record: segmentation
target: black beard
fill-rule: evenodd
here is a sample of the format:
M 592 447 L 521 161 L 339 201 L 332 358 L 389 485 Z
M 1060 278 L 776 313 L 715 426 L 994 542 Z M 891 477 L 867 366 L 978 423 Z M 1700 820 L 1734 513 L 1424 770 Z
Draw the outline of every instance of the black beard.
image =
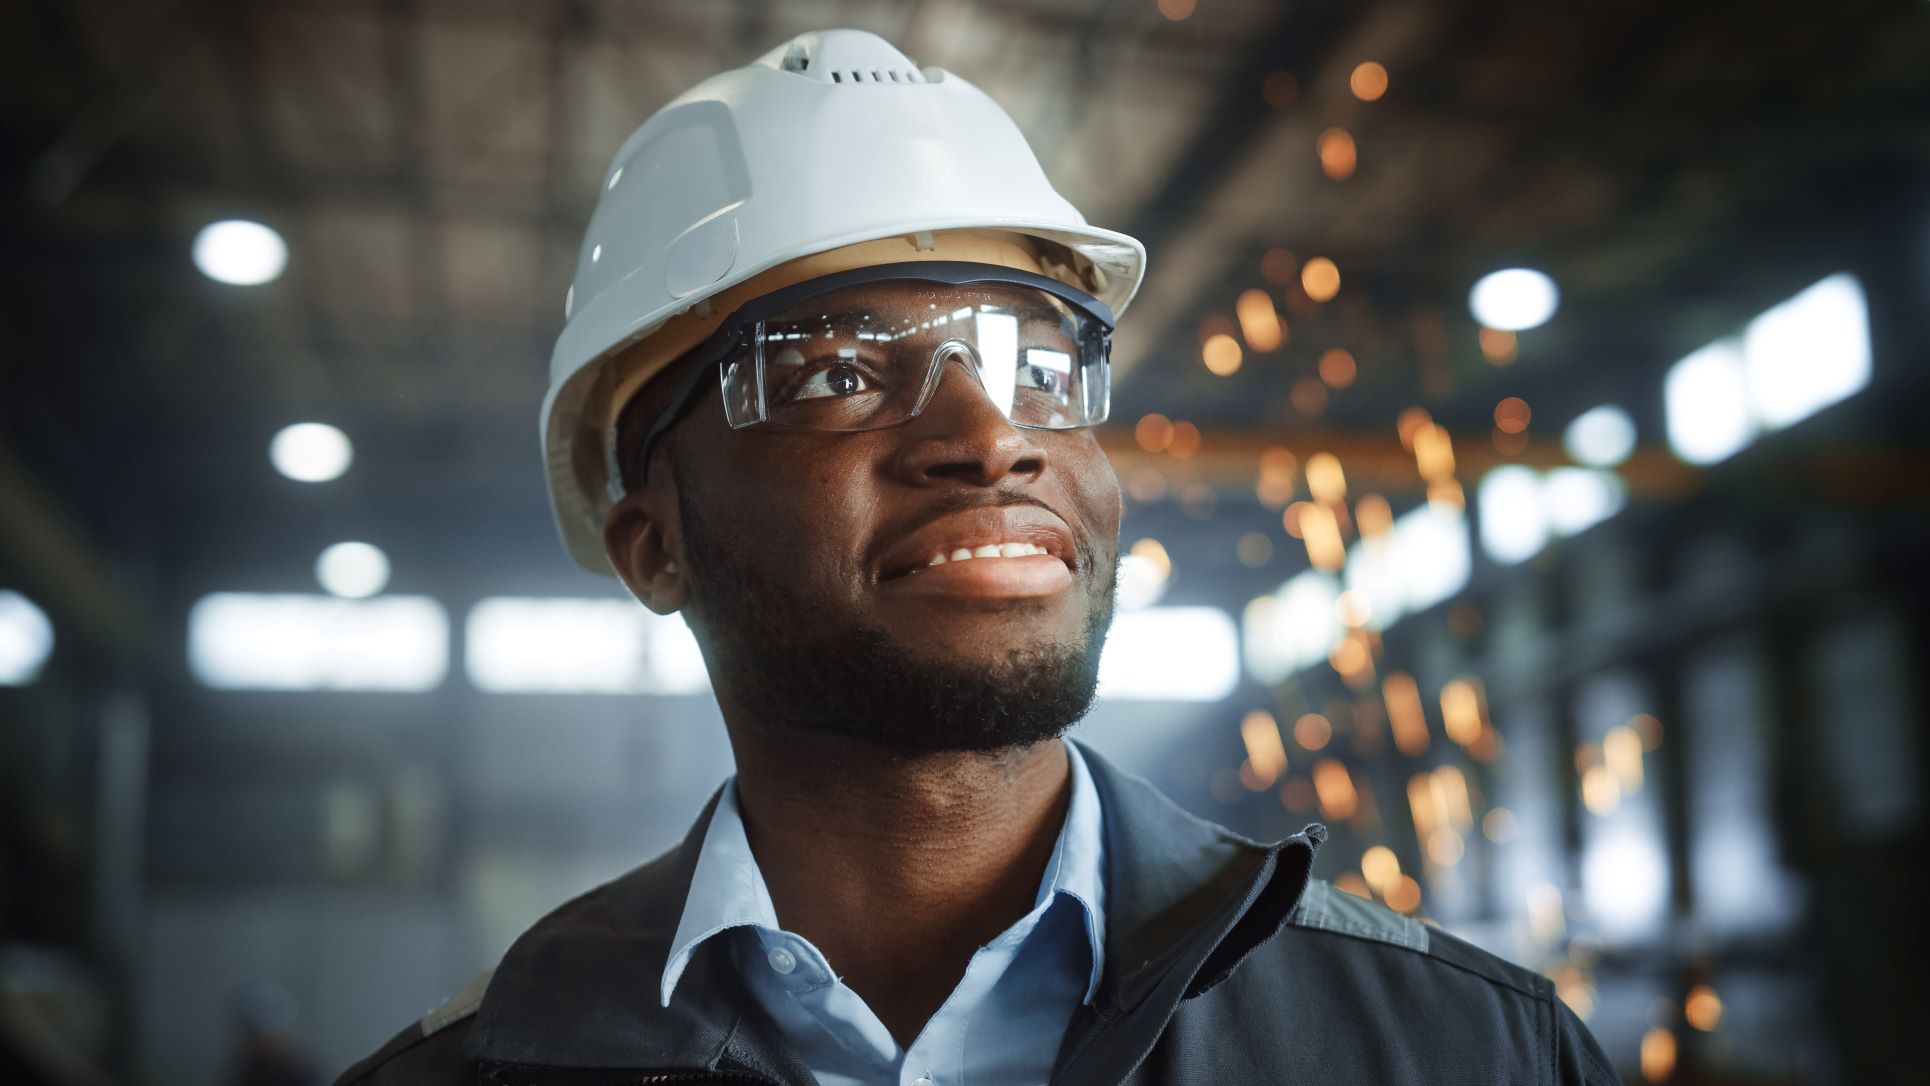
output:
M 688 615 L 715 685 L 735 698 L 762 728 L 843 737 L 899 754 L 1002 750 L 1057 738 L 1089 711 L 1096 692 L 1100 656 L 1112 615 L 1117 562 L 1085 553 L 1080 565 L 1105 577 L 1091 592 L 1088 623 L 1079 642 L 1010 650 L 999 664 L 981 669 L 960 668 L 897 643 L 881 629 L 855 622 L 838 628 L 827 609 L 798 597 L 788 582 L 730 561 L 730 543 L 712 532 L 683 496 L 679 496 L 687 565 L 706 593 L 701 605 Z

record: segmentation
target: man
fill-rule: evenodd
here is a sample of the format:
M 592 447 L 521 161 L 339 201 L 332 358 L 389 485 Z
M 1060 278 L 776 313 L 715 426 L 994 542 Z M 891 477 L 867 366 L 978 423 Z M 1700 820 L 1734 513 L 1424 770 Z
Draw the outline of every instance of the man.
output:
M 918 68 L 874 35 L 814 33 L 691 90 L 647 122 L 617 155 L 583 248 L 544 420 L 553 495 L 566 544 L 586 566 L 613 572 L 654 612 L 683 612 L 703 649 L 739 766 L 675 851 L 563 906 L 523 935 L 496 970 L 346 1074 L 343 1082 L 691 1082 L 968 1084 L 1280 1082 L 1615 1082 L 1599 1050 L 1542 978 L 1308 877 L 1321 827 L 1266 846 L 1197 820 L 1060 735 L 1088 709 L 1112 606 L 1121 495 L 1090 428 L 1108 411 L 1110 331 L 1140 280 L 1144 251 L 1128 237 L 1091 227 L 1051 189 L 1009 117 L 956 75 Z

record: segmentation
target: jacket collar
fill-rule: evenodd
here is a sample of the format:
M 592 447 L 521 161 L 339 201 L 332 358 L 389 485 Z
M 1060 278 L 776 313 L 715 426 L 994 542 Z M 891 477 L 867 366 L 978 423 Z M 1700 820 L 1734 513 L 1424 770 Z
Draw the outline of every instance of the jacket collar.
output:
M 487 1062 L 530 1066 L 715 1069 L 738 1025 L 740 1001 L 725 983 L 691 983 L 689 997 L 666 1008 L 658 1006 L 652 980 L 661 974 L 705 832 L 722 790 L 709 801 L 682 843 L 665 855 L 561 906 L 520 936 L 497 966 L 464 1046 L 469 1056 Z M 717 973 L 704 967 L 710 955 L 698 955 L 692 979 Z
M 593 1068 L 752 1070 L 776 1079 L 794 1078 L 796 1070 L 761 1019 L 747 1020 L 748 994 L 716 943 L 698 948 L 669 1008 L 660 1005 L 657 992 L 718 795 L 713 796 L 682 843 L 666 855 L 568 903 L 534 925 L 508 951 L 494 975 L 464 1047 L 470 1056 L 486 1062 L 530 1066 Z M 1140 778 L 1124 773 L 1081 744 L 1102 808 L 1106 836 L 1105 971 L 1097 998 L 1098 1015 L 1107 1020 L 1148 1004 L 1176 1002 L 1223 979 L 1246 953 L 1278 931 L 1298 899 L 1324 828 L 1315 826 L 1274 846 L 1261 845 L 1186 813 Z
M 1280 929 L 1304 888 L 1314 853 L 1325 838 L 1325 826 L 1315 825 L 1273 846 L 1258 843 L 1188 813 L 1140 777 L 1118 769 L 1084 747 L 1105 815 L 1108 863 L 1107 974 L 1101 985 L 1101 1001 L 1115 1010 L 1135 1006 L 1177 970 L 1189 973 L 1181 985 L 1217 983 L 1245 953 Z M 1205 975 L 1206 966 L 1223 961 L 1225 968 L 1216 975 Z M 1242 940 L 1225 945 L 1237 933 Z
M 781 930 L 767 883 L 751 850 L 734 781 L 725 784 L 710 814 L 660 985 L 659 1004 L 668 1006 L 692 954 L 700 946 L 734 928 L 749 927 L 775 933 Z M 1035 896 L 1034 909 L 1041 912 L 1063 894 L 1079 912 L 1086 945 L 1090 947 L 1090 965 L 1083 998 L 1088 1004 L 1094 1000 L 1104 970 L 1106 918 L 1103 911 L 1105 878 L 1102 806 L 1080 746 L 1068 743 L 1070 796 L 1067 810 Z

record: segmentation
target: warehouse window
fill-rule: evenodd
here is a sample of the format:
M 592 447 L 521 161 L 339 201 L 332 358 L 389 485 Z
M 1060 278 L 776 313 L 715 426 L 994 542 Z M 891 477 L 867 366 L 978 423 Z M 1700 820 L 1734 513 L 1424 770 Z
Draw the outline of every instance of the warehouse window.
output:
M 1344 570 L 1345 587 L 1367 603 L 1365 625 L 1376 630 L 1384 630 L 1406 615 L 1423 611 L 1459 593 L 1468 583 L 1471 566 L 1471 545 L 1465 516 L 1459 510 L 1442 510 L 1424 503 L 1395 520 L 1390 533 L 1357 541 L 1351 549 Z M 1339 642 L 1339 631 L 1334 630 L 1327 651 Z
M 1259 681 L 1269 684 L 1279 683 L 1304 668 L 1325 660 L 1346 633 L 1336 611 L 1341 588 L 1336 576 L 1312 569 L 1291 578 L 1271 595 L 1258 597 L 1249 603 L 1243 616 L 1247 666 Z
M 465 667 L 472 684 L 490 692 L 695 694 L 709 689 L 708 676 L 695 639 L 679 615 L 659 616 L 628 599 L 496 597 L 480 601 L 466 619 Z
M 447 672 L 449 623 L 442 606 L 427 597 L 395 596 L 359 600 L 296 594 L 215 593 L 201 598 L 190 611 L 188 656 L 192 672 L 207 686 L 225 689 L 374 691 L 423 691 L 439 686 Z
M 1751 321 L 1743 335 L 1743 355 L 1752 413 L 1766 431 L 1788 426 L 1854 394 L 1868 384 L 1872 364 L 1865 297 L 1856 277 L 1841 272 L 1823 280 Z
M 1615 472 L 1586 468 L 1559 468 L 1543 473 L 1518 465 L 1507 465 L 1490 470 L 1478 485 L 1477 498 L 1480 532 L 1484 549 L 1497 564 L 1512 565 L 1536 555 L 1551 539 L 1578 534 L 1618 513 L 1626 503 L 1626 488 Z
M 1749 408 L 1749 396 L 1740 344 L 1728 338 L 1698 350 L 1674 365 L 1665 378 L 1664 396 L 1668 439 L 1677 456 L 1691 464 L 1708 465 L 1729 458 L 1753 441 L 1757 430 Z
M 1117 613 L 1102 653 L 1099 678 L 1099 697 L 1116 700 L 1217 701 L 1229 695 L 1238 683 L 1240 667 L 1239 639 L 1232 616 L 1215 607 L 1164 607 Z
M 1726 338 L 1692 353 L 1674 366 L 1665 380 L 1665 404 L 1669 441 L 1679 458 L 1705 466 L 1729 458 L 1762 435 L 1798 422 L 1866 387 L 1871 376 L 1872 356 L 1865 295 L 1859 281 L 1850 273 L 1838 273 L 1822 280 L 1751 321 L 1740 336 Z

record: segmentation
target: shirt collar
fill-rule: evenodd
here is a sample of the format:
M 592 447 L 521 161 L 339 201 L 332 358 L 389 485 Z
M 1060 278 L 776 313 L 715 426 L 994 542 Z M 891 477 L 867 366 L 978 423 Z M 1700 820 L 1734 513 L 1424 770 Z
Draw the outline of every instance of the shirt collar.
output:
M 660 1004 L 668 1008 L 675 988 L 698 946 L 730 928 L 749 926 L 776 932 L 780 930 L 767 886 L 750 848 L 733 779 L 723 788 L 700 849 L 685 904 L 660 981 Z M 1066 818 L 1042 877 L 1034 907 L 1048 905 L 1062 893 L 1081 907 L 1092 964 L 1084 1001 L 1091 1003 L 1103 972 L 1105 937 L 1105 848 L 1101 802 L 1085 760 L 1076 743 L 1064 742 L 1070 766 L 1070 794 Z
M 1084 915 L 1084 928 L 1091 951 L 1091 970 L 1083 1001 L 1091 1004 L 1103 973 L 1106 930 L 1105 909 L 1105 847 L 1101 801 L 1082 753 L 1077 743 L 1063 742 L 1071 768 L 1070 795 L 1066 820 L 1047 865 L 1035 906 L 1063 893 L 1078 904 Z

